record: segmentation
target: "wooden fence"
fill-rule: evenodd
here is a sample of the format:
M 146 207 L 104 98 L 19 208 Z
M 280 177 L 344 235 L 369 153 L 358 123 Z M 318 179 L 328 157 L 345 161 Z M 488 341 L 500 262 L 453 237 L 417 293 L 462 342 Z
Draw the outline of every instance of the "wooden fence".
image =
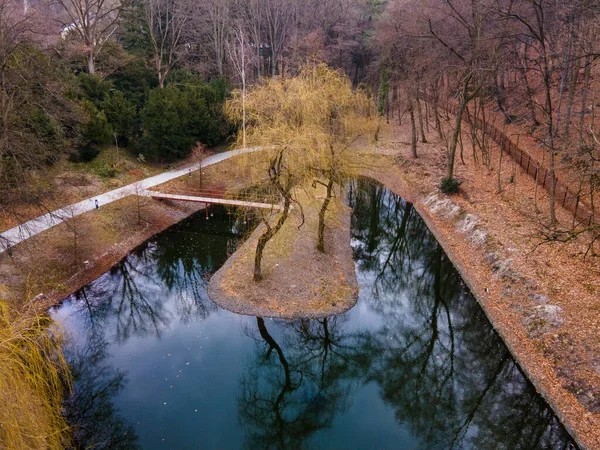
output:
M 496 127 L 488 124 L 485 131 L 486 133 L 500 148 L 504 152 L 543 188 L 549 192 L 552 186 L 550 173 L 548 169 L 542 165 L 526 151 L 521 149 L 502 131 Z M 584 200 L 580 192 L 575 192 L 555 176 L 555 194 L 556 202 L 572 213 L 576 223 L 587 227 L 591 226 L 595 216 L 591 208 Z M 450 114 L 457 114 L 458 109 L 456 105 L 448 103 L 444 107 Z M 481 129 L 481 125 L 476 117 L 474 123 L 469 115 L 465 116 L 470 125 Z

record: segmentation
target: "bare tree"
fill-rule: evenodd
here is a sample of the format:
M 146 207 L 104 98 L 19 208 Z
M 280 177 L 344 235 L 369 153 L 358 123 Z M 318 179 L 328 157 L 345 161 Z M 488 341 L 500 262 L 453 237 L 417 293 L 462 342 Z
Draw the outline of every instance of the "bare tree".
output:
M 251 41 L 251 45 L 254 51 L 254 58 L 256 69 L 256 76 L 260 82 L 262 75 L 262 61 L 263 39 L 263 6 L 264 0 L 249 0 L 238 3 L 242 6 L 238 9 L 241 18 L 245 23 L 250 35 Z
M 131 194 L 134 196 L 137 221 L 137 226 L 141 225 L 143 221 L 147 222 L 144 218 L 144 210 L 148 199 L 146 191 L 141 182 L 138 182 L 132 185 Z
M 266 35 L 270 53 L 270 62 L 271 76 L 276 76 L 280 72 L 279 64 L 292 23 L 295 10 L 295 3 L 291 0 L 264 0 L 264 11 Z
M 63 32 L 62 30 L 63 38 L 72 33 L 81 44 L 86 56 L 88 73 L 95 74 L 95 62 L 96 58 L 109 38 L 114 34 L 118 27 L 118 22 L 122 8 L 122 4 L 121 0 L 57 0 L 66 13 L 67 20 L 62 20 Z
M 12 218 L 18 224 L 30 219 L 18 207 L 24 203 L 36 206 L 42 214 L 47 212 L 47 202 L 54 193 L 40 182 L 48 177 L 47 166 L 59 156 L 65 142 L 58 133 L 49 133 L 41 127 L 31 125 L 42 119 L 53 126 L 66 125 L 75 127 L 79 120 L 75 115 L 74 105 L 66 96 L 60 66 L 35 45 L 44 40 L 48 21 L 44 14 L 46 5 L 42 2 L 24 14 L 22 2 L 18 0 L 0 0 L 0 213 Z
M 247 76 L 247 68 L 250 61 L 250 54 L 248 42 L 245 31 L 242 25 L 240 24 L 233 28 L 230 39 L 227 43 L 227 48 L 229 56 L 236 73 L 239 77 L 241 82 L 242 105 L 242 148 L 246 148 L 246 98 Z
M 417 131 L 415 122 L 415 118 L 413 102 L 412 98 L 408 98 L 407 102 L 408 106 L 408 110 L 410 119 L 411 129 L 411 151 L 413 158 L 418 158 L 417 151 Z
M 552 61 L 553 51 L 550 47 L 549 34 L 556 25 L 555 19 L 556 15 L 556 3 L 550 0 L 529 0 L 522 3 L 521 8 L 513 8 L 512 4 L 501 13 L 507 18 L 515 21 L 522 26 L 521 35 L 536 43 L 532 51 L 534 67 L 538 70 L 543 82 L 544 94 L 544 103 L 541 109 L 545 117 L 546 127 L 546 137 L 544 141 L 549 155 L 549 168 L 550 186 L 549 193 L 550 221 L 552 225 L 556 223 L 556 182 L 555 165 L 556 153 L 555 132 L 556 120 L 553 99 L 553 66 Z
M 234 19 L 233 16 L 232 0 L 204 0 L 194 12 L 195 15 L 194 22 L 200 29 L 201 41 L 200 46 L 206 42 L 211 46 L 214 65 L 219 76 L 225 76 L 225 67 L 227 56 L 227 42 L 229 38 L 231 25 Z
M 77 262 L 80 257 L 80 239 L 82 234 L 81 223 L 81 210 L 77 203 L 62 208 L 63 214 L 60 219 L 64 224 L 71 235 L 71 240 L 73 255 L 73 261 Z
M 157 75 L 160 88 L 164 88 L 166 79 L 170 71 L 188 51 L 191 44 L 187 41 L 189 28 L 192 26 L 191 15 L 192 4 L 186 0 L 143 0 L 143 6 L 144 18 L 152 47 L 154 68 Z

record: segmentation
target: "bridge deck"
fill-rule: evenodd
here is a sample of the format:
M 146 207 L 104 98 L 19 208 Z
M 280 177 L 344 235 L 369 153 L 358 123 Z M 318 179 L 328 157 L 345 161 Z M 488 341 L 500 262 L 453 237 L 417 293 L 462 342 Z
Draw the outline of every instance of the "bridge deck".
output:
M 265 203 L 247 201 L 223 198 L 215 197 L 195 196 L 172 194 L 168 194 L 155 191 L 145 191 L 143 195 L 154 198 L 159 199 L 194 202 L 212 204 L 218 204 L 232 206 L 255 208 L 283 210 L 281 205 Z

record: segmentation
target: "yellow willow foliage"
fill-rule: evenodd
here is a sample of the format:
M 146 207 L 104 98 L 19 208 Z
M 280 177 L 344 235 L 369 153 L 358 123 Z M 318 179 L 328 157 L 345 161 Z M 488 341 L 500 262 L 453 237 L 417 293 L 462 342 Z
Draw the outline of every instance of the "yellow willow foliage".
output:
M 68 446 L 69 429 L 61 413 L 61 405 L 65 385 L 69 385 L 67 364 L 61 352 L 60 339 L 49 329 L 50 319 L 26 313 L 14 317 L 5 302 L 0 301 L 0 447 L 13 450 L 30 449 L 62 449 Z
M 376 125 L 373 102 L 363 90 L 353 90 L 350 82 L 345 75 L 323 64 L 307 64 L 298 76 L 291 78 L 273 78 L 247 92 L 244 103 L 243 93 L 237 90 L 226 106 L 227 113 L 234 121 L 242 118 L 242 107 L 246 107 L 247 127 L 247 146 L 262 146 L 272 156 L 284 148 L 286 169 L 299 179 L 311 177 L 317 174 L 341 179 L 355 174 L 348 155 L 359 138 L 375 133 Z M 237 143 L 242 141 L 241 131 Z

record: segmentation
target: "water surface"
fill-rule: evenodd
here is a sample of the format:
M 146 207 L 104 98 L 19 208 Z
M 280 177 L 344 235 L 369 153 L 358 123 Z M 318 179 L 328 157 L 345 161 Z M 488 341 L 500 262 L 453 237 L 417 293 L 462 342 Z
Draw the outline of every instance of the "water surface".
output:
M 243 223 L 219 208 L 208 221 L 202 212 L 150 240 L 94 282 L 67 300 L 54 314 L 71 336 L 66 349 L 76 376 L 75 391 L 66 408 L 81 444 L 102 448 L 185 449 L 208 448 L 446 449 L 453 448 L 494 449 L 549 449 L 574 448 L 571 439 L 519 369 L 442 250 L 412 206 L 378 185 L 355 183 L 351 189 L 352 241 L 360 290 L 358 305 L 346 314 L 325 319 L 290 322 L 235 315 L 216 306 L 206 296 L 206 278 L 223 264 L 245 231 Z

